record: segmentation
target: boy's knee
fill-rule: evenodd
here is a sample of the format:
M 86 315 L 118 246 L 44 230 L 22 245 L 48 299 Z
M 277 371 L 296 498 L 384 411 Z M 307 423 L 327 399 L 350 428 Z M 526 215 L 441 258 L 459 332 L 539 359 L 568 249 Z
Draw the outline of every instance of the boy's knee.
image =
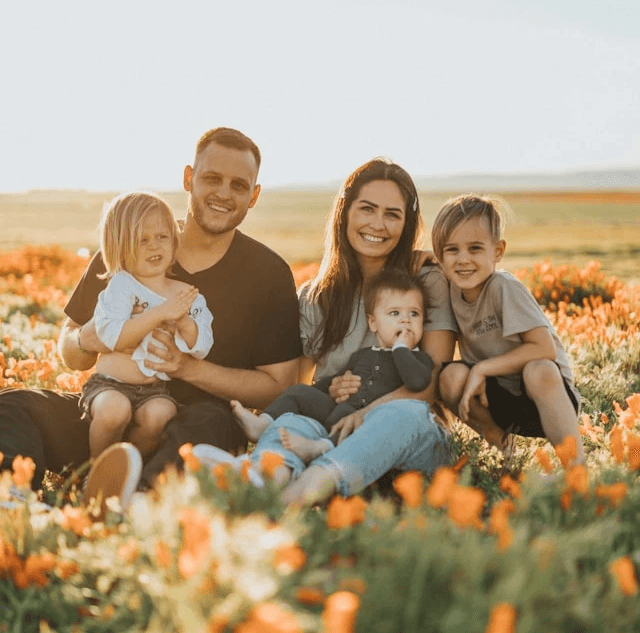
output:
M 448 404 L 456 402 L 459 400 L 467 380 L 469 372 L 469 368 L 465 364 L 458 362 L 452 362 L 445 367 L 440 373 L 439 378 L 439 393 L 441 398 Z
M 523 369 L 523 379 L 526 391 L 530 397 L 534 397 L 538 395 L 543 395 L 551 389 L 555 388 L 563 384 L 562 376 L 558 367 L 553 361 L 546 359 L 538 359 L 529 362 Z

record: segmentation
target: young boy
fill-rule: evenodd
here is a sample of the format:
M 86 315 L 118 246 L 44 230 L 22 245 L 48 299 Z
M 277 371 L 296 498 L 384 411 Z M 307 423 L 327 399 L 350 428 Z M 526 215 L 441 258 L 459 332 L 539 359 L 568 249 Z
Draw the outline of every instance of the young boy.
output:
M 382 270 L 365 285 L 363 297 L 369 328 L 376 335 L 379 347 L 364 348 L 352 354 L 347 364 L 335 375 L 341 375 L 348 370 L 362 378 L 362 388 L 345 402 L 336 404 L 327 392 L 334 376 L 323 378 L 312 386 L 300 384 L 291 387 L 269 405 L 261 415 L 257 416 L 236 401 L 231 402 L 234 415 L 251 440 L 255 442 L 270 423 L 284 413 L 295 413 L 313 418 L 323 424 L 329 433 L 339 420 L 403 385 L 413 392 L 423 391 L 431 381 L 433 362 L 428 354 L 416 348 L 422 337 L 424 325 L 424 298 L 421 284 L 402 270 Z M 284 447 L 296 454 L 307 463 L 337 444 L 337 434 L 326 440 L 309 440 L 281 429 L 281 437 Z
M 440 395 L 447 407 L 458 414 L 461 420 L 479 432 L 492 444 L 505 450 L 509 432 L 531 437 L 547 437 L 554 446 L 568 436 L 575 437 L 577 445 L 576 463 L 584 462 L 584 453 L 577 423 L 580 401 L 566 353 L 557 334 L 533 297 L 520 281 L 508 272 L 494 268 L 504 255 L 506 243 L 502 236 L 502 217 L 495 200 L 466 194 L 447 201 L 437 216 L 432 229 L 432 246 L 450 283 L 452 308 L 459 327 L 459 347 L 462 360 L 448 363 L 440 373 L 439 382 Z

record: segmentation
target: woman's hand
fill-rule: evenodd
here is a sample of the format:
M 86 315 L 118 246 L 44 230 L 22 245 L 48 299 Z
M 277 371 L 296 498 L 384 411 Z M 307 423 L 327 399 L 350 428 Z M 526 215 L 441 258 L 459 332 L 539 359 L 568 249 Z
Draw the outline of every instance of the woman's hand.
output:
M 331 398 L 337 403 L 345 402 L 349 397 L 359 391 L 361 384 L 361 380 L 360 376 L 355 375 L 348 369 L 343 375 L 335 377 L 332 381 L 328 391 Z
M 431 264 L 436 264 L 437 260 L 432 250 L 416 250 L 412 252 L 411 265 L 411 269 L 413 274 L 417 274 L 424 265 L 428 263 Z
M 337 444 L 338 445 L 347 437 L 350 435 L 362 425 L 364 421 L 364 416 L 365 410 L 361 409 L 344 417 L 339 421 L 333 425 L 329 433 L 330 437 L 336 433 L 339 433 Z
M 174 375 L 183 367 L 190 357 L 179 350 L 175 344 L 173 335 L 162 329 L 155 329 L 153 332 L 153 341 L 157 341 L 163 345 L 161 346 L 151 341 L 148 346 L 148 351 L 153 354 L 162 359 L 162 362 L 155 362 L 148 359 L 145 360 L 145 366 L 156 371 L 160 371 L 170 375 Z

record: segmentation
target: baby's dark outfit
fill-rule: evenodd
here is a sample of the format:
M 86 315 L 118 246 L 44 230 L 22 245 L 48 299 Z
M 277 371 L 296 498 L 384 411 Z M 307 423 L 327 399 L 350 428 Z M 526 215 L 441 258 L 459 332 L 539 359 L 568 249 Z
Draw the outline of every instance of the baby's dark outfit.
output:
M 366 406 L 378 398 L 391 392 L 403 385 L 413 392 L 419 392 L 425 389 L 431 381 L 433 361 L 426 352 L 419 350 L 411 350 L 405 346 L 397 346 L 393 350 L 374 347 L 360 349 L 352 354 L 347 365 L 334 375 L 320 380 L 313 385 L 298 384 L 289 388 L 263 411 L 274 420 L 284 413 L 293 413 L 313 418 L 319 422 L 329 431 L 335 423 L 344 417 Z M 348 370 L 362 378 L 361 388 L 345 402 L 336 404 L 327 392 L 334 377 L 344 374 Z M 336 445 L 337 434 L 329 438 Z

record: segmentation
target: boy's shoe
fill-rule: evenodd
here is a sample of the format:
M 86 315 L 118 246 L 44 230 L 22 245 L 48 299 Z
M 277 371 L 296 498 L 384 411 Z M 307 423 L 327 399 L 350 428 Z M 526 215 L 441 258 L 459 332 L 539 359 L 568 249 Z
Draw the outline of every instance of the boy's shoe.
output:
M 108 510 L 106 500 L 112 497 L 117 497 L 122 511 L 126 510 L 139 481 L 142 469 L 142 458 L 137 448 L 131 444 L 122 442 L 109 447 L 98 456 L 89 471 L 83 493 L 82 502 L 83 506 L 89 506 L 93 498 L 99 511 L 94 515 L 99 520 L 103 520 Z
M 241 471 L 243 462 L 249 461 L 249 457 L 246 455 L 235 457 L 231 454 L 221 449 L 209 444 L 198 444 L 192 448 L 192 454 L 199 460 L 201 464 L 210 469 L 219 464 L 228 464 L 237 472 Z M 264 481 L 260 475 L 251 467 L 247 470 L 249 481 L 256 487 L 260 488 L 264 486 Z

